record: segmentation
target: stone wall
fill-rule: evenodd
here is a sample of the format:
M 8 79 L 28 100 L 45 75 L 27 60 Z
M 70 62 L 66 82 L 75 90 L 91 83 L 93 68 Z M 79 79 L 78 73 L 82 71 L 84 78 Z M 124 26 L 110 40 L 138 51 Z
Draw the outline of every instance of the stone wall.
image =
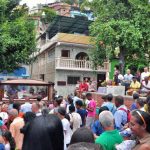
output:
M 93 97 L 96 101 L 98 106 L 101 106 L 103 102 L 102 96 L 105 94 L 101 94 L 94 92 L 92 94 Z M 123 96 L 124 98 L 124 103 L 127 107 L 129 110 L 131 107 L 131 106 L 134 102 L 133 98 L 131 97 L 133 96 Z M 144 100 L 146 100 L 146 97 L 140 97 Z
M 61 70 L 57 70 L 55 76 L 55 89 L 57 90 L 58 94 L 65 96 L 71 93 L 74 93 L 75 87 L 75 85 L 68 85 L 67 82 L 67 77 L 70 76 L 74 76 L 78 77 L 79 76 L 81 81 L 82 80 L 83 80 L 84 77 L 90 77 L 92 79 L 97 77 L 97 74 L 93 72 L 77 71 L 73 71 Z M 66 83 L 66 85 L 64 86 L 59 86 L 57 85 L 57 81 L 65 81 Z

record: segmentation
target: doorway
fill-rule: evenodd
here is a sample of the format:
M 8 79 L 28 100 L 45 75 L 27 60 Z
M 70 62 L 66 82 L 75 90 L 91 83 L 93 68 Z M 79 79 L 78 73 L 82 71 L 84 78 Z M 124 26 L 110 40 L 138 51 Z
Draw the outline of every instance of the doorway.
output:
M 97 74 L 97 88 L 101 86 L 103 86 L 100 84 L 106 80 L 106 73 L 99 73 L 101 74 Z

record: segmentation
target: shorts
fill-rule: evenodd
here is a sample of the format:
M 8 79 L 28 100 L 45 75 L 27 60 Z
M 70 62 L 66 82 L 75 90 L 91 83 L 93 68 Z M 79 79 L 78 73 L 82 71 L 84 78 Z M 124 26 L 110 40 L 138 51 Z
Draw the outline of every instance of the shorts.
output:
M 91 128 L 92 123 L 94 123 L 95 118 L 93 117 L 87 117 L 86 120 L 86 127 Z

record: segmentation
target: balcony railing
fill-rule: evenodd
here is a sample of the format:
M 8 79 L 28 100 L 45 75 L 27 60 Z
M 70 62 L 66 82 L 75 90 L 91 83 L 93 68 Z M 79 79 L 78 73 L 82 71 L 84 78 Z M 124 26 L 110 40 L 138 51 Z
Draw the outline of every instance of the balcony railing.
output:
M 97 71 L 108 72 L 109 70 L 109 62 L 104 62 L 104 63 L 103 67 L 100 66 L 95 69 L 93 67 L 92 61 L 84 60 L 67 59 L 62 58 L 56 58 L 55 61 L 55 65 L 56 69 L 69 70 L 73 70 L 88 71 Z

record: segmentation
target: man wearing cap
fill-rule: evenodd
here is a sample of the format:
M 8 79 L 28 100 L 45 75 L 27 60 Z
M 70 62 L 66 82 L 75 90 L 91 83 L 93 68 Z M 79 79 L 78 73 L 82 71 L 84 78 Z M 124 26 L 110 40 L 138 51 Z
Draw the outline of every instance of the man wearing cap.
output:
M 138 82 L 136 77 L 134 75 L 132 78 L 132 81 L 130 85 L 130 88 L 127 92 L 128 95 L 132 95 L 134 91 L 138 92 L 141 86 L 142 85 Z

